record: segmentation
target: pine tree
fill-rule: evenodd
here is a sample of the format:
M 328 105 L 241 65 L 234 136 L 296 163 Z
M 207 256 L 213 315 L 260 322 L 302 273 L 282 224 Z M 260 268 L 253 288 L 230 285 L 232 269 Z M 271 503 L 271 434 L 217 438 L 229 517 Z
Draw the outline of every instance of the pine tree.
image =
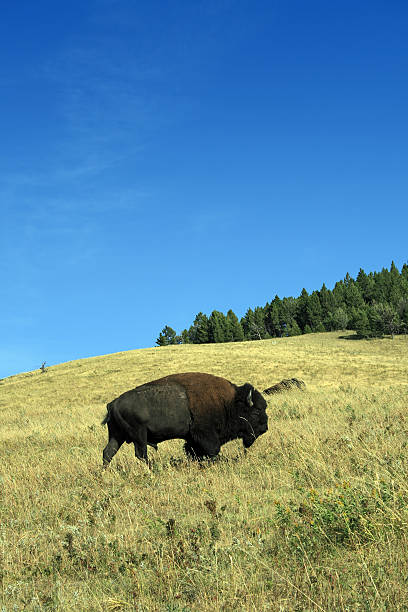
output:
M 345 307 L 345 289 L 346 289 L 345 285 L 343 281 L 338 281 L 335 285 L 332 293 L 333 293 L 334 300 L 335 304 L 335 308 L 344 307 Z
M 318 294 L 315 290 L 309 297 L 306 304 L 307 324 L 315 331 L 320 323 L 322 323 L 322 310 Z
M 393 339 L 396 332 L 397 334 L 399 329 L 400 324 L 400 320 L 398 314 L 391 304 L 385 303 L 377 303 L 379 304 L 374 304 L 373 308 L 376 312 L 377 316 L 376 319 L 378 323 L 377 328 L 379 332 L 391 335 Z
M 387 301 L 389 291 L 390 279 L 389 272 L 387 268 L 383 268 L 380 273 L 375 273 L 374 277 L 375 279 L 375 302 L 379 303 L 382 302 L 382 303 Z
M 296 318 L 297 314 L 298 307 L 296 298 L 290 297 L 284 297 L 280 303 L 280 324 L 281 334 L 287 335 L 288 331 L 293 325 L 295 321 L 298 327 L 298 322 Z
M 299 326 L 295 319 L 293 319 L 292 323 L 289 325 L 286 331 L 286 334 L 289 336 L 297 336 L 302 334 L 302 331 Z
M 189 334 L 190 342 L 196 344 L 203 344 L 209 342 L 209 322 L 207 316 L 200 311 L 196 316 L 193 324 L 189 330 Z
M 226 320 L 225 315 L 221 312 L 214 310 L 211 314 L 209 318 L 208 334 L 209 338 L 209 342 L 216 343 L 226 342 Z
M 333 319 L 334 329 L 337 330 L 346 330 L 349 319 L 348 315 L 344 308 L 340 307 L 335 310 L 335 311 L 333 315 Z
M 164 346 L 171 345 L 179 343 L 180 339 L 176 334 L 175 330 L 168 326 L 165 326 L 156 341 L 157 346 Z
M 268 335 L 265 326 L 265 313 L 263 307 L 256 307 L 254 311 L 254 332 L 258 337 L 258 339 L 265 339 Z
M 227 315 L 225 319 L 225 324 L 224 341 L 227 342 L 233 342 L 234 340 L 234 336 L 233 331 L 232 324 L 227 312 Z
M 348 310 L 353 308 L 358 309 L 364 307 L 364 300 L 361 292 L 358 285 L 356 284 L 354 280 L 350 278 L 345 290 L 344 295 L 346 305 Z
M 407 296 L 407 297 L 401 299 L 399 304 L 398 307 L 398 311 L 400 322 L 400 332 L 403 333 L 407 334 L 408 333 L 408 290 L 406 294 Z
M 166 339 L 162 332 L 161 331 L 157 339 L 156 340 L 156 344 L 159 346 L 163 346 L 167 345 Z
M 241 324 L 243 329 L 245 338 L 246 340 L 250 340 L 254 339 L 252 335 L 252 331 L 254 326 L 254 313 L 252 309 L 248 308 L 247 312 L 241 320 Z
M 277 337 L 281 336 L 281 330 L 279 314 L 279 309 L 278 304 L 274 301 L 266 307 L 265 323 L 266 330 L 269 335 L 273 337 Z
M 402 287 L 401 278 L 398 270 L 393 260 L 392 262 L 390 272 L 390 282 L 389 289 L 388 298 L 387 302 L 395 309 L 397 308 L 400 301 L 403 296 L 402 291 Z
M 371 326 L 366 310 L 360 309 L 354 323 L 355 330 L 358 335 L 362 337 L 370 337 L 372 334 Z
M 305 288 L 303 288 L 301 293 L 297 301 L 297 314 L 296 319 L 300 328 L 304 331 L 307 324 L 310 328 L 308 311 L 309 295 Z
M 380 313 L 377 307 L 376 303 L 369 306 L 366 306 L 365 310 L 367 314 L 368 321 L 369 323 L 370 333 L 366 334 L 366 337 L 382 337 L 384 332 L 383 325 L 381 318 Z M 358 331 L 359 325 L 354 320 L 353 326 L 357 334 L 361 333 Z
M 227 314 L 227 335 L 228 341 L 244 341 L 244 334 L 241 323 L 239 322 L 238 318 L 232 310 L 229 310 Z
M 375 295 L 375 283 L 374 279 L 373 274 L 367 275 L 361 267 L 356 280 L 356 283 L 366 304 L 370 304 L 374 301 Z
M 331 318 L 336 306 L 334 297 L 331 291 L 328 290 L 324 283 L 319 293 L 318 291 L 322 312 L 322 320 L 324 325 L 327 330 L 331 329 Z
M 189 332 L 186 330 L 188 329 L 184 329 L 181 334 L 181 340 L 183 344 L 188 344 L 190 343 Z
M 399 280 L 400 274 L 394 262 L 394 261 L 391 262 L 390 273 L 391 283 L 395 282 L 396 284 Z
M 359 308 L 349 308 L 347 311 L 348 320 L 347 329 L 355 329 L 355 322 L 359 320 L 360 315 L 360 311 L 361 311 L 365 310 L 368 314 L 369 306 L 365 305 L 363 305 Z

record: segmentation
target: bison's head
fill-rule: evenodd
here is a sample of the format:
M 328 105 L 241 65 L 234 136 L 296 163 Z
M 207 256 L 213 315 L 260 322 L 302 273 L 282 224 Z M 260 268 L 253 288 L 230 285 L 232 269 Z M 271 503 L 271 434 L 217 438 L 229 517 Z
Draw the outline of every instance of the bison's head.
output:
M 245 414 L 240 416 L 240 420 L 242 421 L 242 439 L 245 448 L 249 448 L 257 438 L 268 430 L 268 418 L 266 411 L 267 403 L 261 394 L 251 385 L 247 383 L 241 388 L 244 392 L 246 411 L 245 409 Z

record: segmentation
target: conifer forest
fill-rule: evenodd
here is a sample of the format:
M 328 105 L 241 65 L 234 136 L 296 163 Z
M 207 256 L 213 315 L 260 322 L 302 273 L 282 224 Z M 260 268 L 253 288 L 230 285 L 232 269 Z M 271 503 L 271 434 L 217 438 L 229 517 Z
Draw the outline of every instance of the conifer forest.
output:
M 225 314 L 215 309 L 209 316 L 200 311 L 190 326 L 179 334 L 167 324 L 163 329 L 155 342 L 159 346 L 184 343 L 198 344 L 258 340 L 276 337 L 293 336 L 309 333 L 342 330 L 355 330 L 357 337 L 367 338 L 408 333 L 408 263 L 403 264 L 401 272 L 392 261 L 390 269 L 384 268 L 379 272 L 371 272 L 367 275 L 362 268 L 355 279 L 347 273 L 344 279 L 337 282 L 332 290 L 328 289 L 324 283 L 321 288 L 309 294 L 304 288 L 298 297 L 285 297 L 281 298 L 277 295 L 263 306 L 247 309 L 246 313 L 240 320 L 231 309 Z

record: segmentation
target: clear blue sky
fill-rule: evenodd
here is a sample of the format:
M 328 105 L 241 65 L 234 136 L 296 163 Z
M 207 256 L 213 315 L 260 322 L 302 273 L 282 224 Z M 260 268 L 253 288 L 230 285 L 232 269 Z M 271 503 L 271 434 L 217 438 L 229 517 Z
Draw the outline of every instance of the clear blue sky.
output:
M 209 0 L 195 1 L 99 0 L 60 2 L 22 0 L 8 5 L 0 21 L 1 77 L 0 147 L 1 257 L 0 377 L 74 359 L 154 345 L 159 332 L 167 323 L 180 332 L 199 313 L 232 308 L 237 315 L 273 299 L 333 285 L 348 272 L 355 277 L 361 266 L 368 273 L 396 263 L 399 269 L 408 259 L 408 128 L 408 3 L 404 0 L 309 0 Z

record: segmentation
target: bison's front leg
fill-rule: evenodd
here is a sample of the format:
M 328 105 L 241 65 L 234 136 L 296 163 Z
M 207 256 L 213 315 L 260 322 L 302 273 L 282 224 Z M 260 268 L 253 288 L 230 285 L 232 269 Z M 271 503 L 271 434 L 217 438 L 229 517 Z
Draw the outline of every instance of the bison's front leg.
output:
M 187 440 L 184 448 L 187 455 L 191 458 L 197 460 L 210 459 L 215 457 L 219 454 L 220 450 L 220 445 L 218 437 L 214 434 L 203 436 L 198 439 L 191 440 Z

